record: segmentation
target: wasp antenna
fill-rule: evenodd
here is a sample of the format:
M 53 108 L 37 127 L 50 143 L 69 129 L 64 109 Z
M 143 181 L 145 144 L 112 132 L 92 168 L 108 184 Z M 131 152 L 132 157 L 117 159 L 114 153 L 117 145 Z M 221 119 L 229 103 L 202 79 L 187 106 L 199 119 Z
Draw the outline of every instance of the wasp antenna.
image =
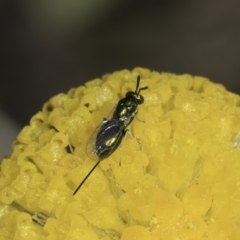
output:
M 82 181 L 73 193 L 73 195 L 75 195 L 84 183 L 90 175 L 98 165 L 100 163 L 100 159 L 94 166 L 91 170 Z
M 145 86 L 147 87 L 140 88 L 137 93 L 138 96 L 140 93 L 140 91 L 148 89 L 148 86 Z
M 140 82 L 140 76 L 138 74 L 137 78 L 137 81 L 135 93 L 137 94 Z

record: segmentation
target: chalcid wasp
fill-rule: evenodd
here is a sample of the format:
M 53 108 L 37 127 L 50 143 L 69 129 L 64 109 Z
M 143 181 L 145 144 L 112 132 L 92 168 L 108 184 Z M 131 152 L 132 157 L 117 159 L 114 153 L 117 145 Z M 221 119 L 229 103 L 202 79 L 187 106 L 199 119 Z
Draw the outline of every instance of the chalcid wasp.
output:
M 138 105 L 143 103 L 144 99 L 140 92 L 149 88 L 147 86 L 139 89 L 140 80 L 140 76 L 138 76 L 137 79 L 136 89 L 135 92 L 131 91 L 127 92 L 125 97 L 119 101 L 113 111 L 112 118 L 108 119 L 104 118 L 101 124 L 97 128 L 90 138 L 86 148 L 86 152 L 89 158 L 98 161 L 76 189 L 73 194 L 74 196 L 89 176 L 99 164 L 101 160 L 103 160 L 108 157 L 117 149 L 123 138 L 128 130 L 128 127 L 132 122 L 138 111 Z

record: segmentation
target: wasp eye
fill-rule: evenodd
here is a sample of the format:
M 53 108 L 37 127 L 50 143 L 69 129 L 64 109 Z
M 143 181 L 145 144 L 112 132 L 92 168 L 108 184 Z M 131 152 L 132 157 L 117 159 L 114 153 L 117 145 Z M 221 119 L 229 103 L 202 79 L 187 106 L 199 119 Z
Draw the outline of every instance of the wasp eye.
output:
M 126 93 L 126 97 L 131 96 L 135 93 L 131 91 L 130 91 Z
M 139 95 L 139 97 L 137 101 L 138 101 L 138 104 L 140 104 L 144 103 L 144 99 L 143 96 Z

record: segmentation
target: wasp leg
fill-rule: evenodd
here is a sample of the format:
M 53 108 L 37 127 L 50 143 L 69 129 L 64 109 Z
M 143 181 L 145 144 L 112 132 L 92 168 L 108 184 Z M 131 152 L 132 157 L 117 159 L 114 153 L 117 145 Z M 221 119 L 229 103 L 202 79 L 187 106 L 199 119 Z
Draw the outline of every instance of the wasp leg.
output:
M 136 118 L 137 120 L 143 123 L 145 123 L 145 121 L 141 120 L 137 117 Z
M 40 212 L 33 212 L 25 208 L 19 204 L 17 202 L 13 201 L 12 206 L 14 209 L 18 209 L 20 212 L 24 212 L 30 215 L 32 219 L 33 222 L 41 226 L 42 227 L 46 224 L 47 220 L 47 219 L 51 217 L 51 218 L 55 216 L 51 215 L 48 215 L 44 213 Z
M 129 130 L 130 129 L 127 129 L 123 130 L 123 136 L 124 136 L 121 142 L 121 145 L 123 144 L 123 143 L 126 139 L 126 134 Z M 121 162 L 122 152 L 122 146 L 120 146 L 119 151 L 120 149 L 120 155 L 119 166 L 121 166 Z
M 123 132 L 124 137 L 123 138 L 121 144 L 122 145 L 126 139 L 127 135 L 130 135 L 139 145 L 140 151 L 144 150 L 142 148 L 141 142 L 140 144 L 140 139 L 135 137 L 132 133 L 127 127 Z M 121 162 L 122 150 L 122 146 L 120 146 L 120 157 L 119 166 L 121 166 Z
M 137 140 L 137 142 L 139 145 L 140 151 L 142 151 L 142 146 L 140 142 L 141 139 L 140 138 L 136 138 L 132 133 L 131 130 L 130 132 L 128 128 L 125 133 L 128 133 L 136 142 Z
M 36 213 L 35 212 L 32 216 L 32 221 L 43 227 L 44 227 L 45 223 L 46 225 L 47 220 L 49 217 L 49 216 L 40 212 Z

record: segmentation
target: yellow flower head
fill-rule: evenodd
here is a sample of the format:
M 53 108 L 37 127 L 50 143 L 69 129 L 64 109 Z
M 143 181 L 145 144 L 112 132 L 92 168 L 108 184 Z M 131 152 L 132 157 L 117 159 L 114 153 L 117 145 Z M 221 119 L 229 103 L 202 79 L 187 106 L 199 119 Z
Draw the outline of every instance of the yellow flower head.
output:
M 44 104 L 43 109 L 32 118 L 29 125 L 22 130 L 15 141 L 12 154 L 1 162 L 0 177 L 0 239 L 33 240 L 69 240 L 191 240 L 240 240 L 240 97 L 225 90 L 223 86 L 211 82 L 205 78 L 156 72 L 136 67 L 133 71 L 124 70 L 105 75 L 100 79 L 93 80 L 80 87 L 71 90 L 66 94 L 59 94 Z M 127 92 L 135 90 L 138 75 L 141 79 L 140 86 L 149 88 L 141 92 L 145 102 L 138 106 L 138 111 L 120 144 L 112 154 L 102 160 L 98 166 L 87 179 L 77 193 L 73 195 L 74 191 L 96 163 L 86 152 L 86 145 L 97 127 L 103 123 L 103 119 L 108 117 L 120 99 L 124 98 Z

